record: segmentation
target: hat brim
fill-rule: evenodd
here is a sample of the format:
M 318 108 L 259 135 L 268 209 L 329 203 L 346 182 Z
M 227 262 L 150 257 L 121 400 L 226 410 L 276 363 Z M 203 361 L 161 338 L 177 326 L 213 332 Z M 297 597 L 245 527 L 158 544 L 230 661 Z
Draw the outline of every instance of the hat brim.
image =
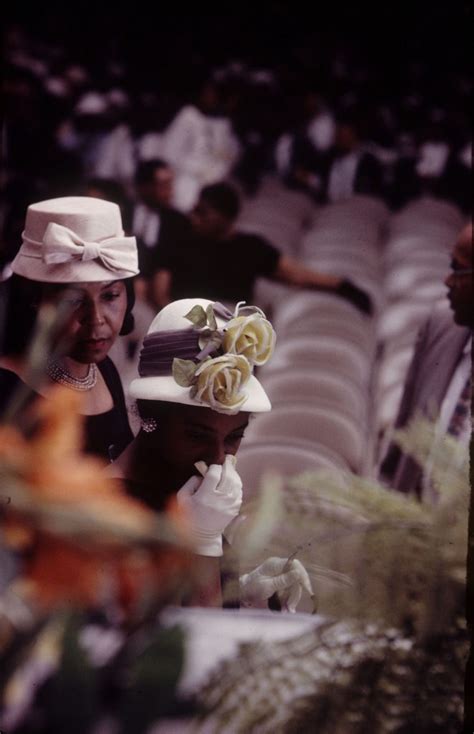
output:
M 211 408 L 207 403 L 202 402 L 190 397 L 190 388 L 180 387 L 171 375 L 166 376 L 136 378 L 130 383 L 129 392 L 132 398 L 139 399 L 160 401 Z M 237 412 L 267 412 L 271 410 L 271 404 L 267 395 L 260 383 L 255 376 L 251 375 L 245 387 L 247 398 Z M 228 413 L 233 412 L 224 409 L 222 412 Z
M 52 283 L 71 283 L 104 282 L 124 279 L 133 277 L 139 273 L 138 268 L 133 270 L 111 270 L 97 262 L 92 261 L 64 263 L 54 265 L 48 264 L 37 258 L 26 256 L 19 252 L 12 262 L 11 266 L 14 273 L 34 281 Z

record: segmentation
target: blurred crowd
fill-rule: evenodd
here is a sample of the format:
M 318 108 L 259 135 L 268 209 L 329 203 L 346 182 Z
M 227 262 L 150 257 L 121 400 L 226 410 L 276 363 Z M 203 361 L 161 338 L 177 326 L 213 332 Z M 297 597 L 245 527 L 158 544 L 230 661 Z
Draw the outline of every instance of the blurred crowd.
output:
M 2 156 L 1 262 L 4 266 L 16 253 L 26 206 L 31 202 L 62 195 L 88 193 L 100 178 L 102 195 L 123 205 L 138 198 L 136 175 L 142 162 L 159 158 L 170 164 L 175 178 L 171 204 L 185 213 L 191 210 L 202 186 L 232 177 L 249 197 L 257 193 L 263 176 L 269 172 L 277 174 L 287 187 L 301 190 L 318 203 L 342 201 L 356 192 L 380 197 L 394 210 L 425 193 L 453 202 L 465 212 L 469 211 L 469 183 L 471 167 L 471 132 L 466 104 L 473 84 L 462 68 L 447 65 L 443 73 L 433 74 L 429 59 L 422 61 L 408 53 L 401 64 L 375 66 L 350 46 L 320 49 L 310 57 L 288 59 L 288 64 L 241 54 L 222 63 L 202 59 L 186 68 L 152 69 L 119 49 L 101 56 L 96 47 L 89 56 L 55 35 L 54 40 L 13 24 L 4 33 L 4 118 Z

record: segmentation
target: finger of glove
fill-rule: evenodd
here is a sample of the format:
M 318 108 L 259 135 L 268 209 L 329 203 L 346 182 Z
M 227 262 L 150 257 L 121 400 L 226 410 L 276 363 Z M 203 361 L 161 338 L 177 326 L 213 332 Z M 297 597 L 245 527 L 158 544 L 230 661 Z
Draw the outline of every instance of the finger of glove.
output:
M 301 598 L 302 593 L 302 589 L 301 584 L 297 583 L 288 588 L 281 596 L 282 607 L 292 613 L 296 613 L 296 608 Z
M 291 570 L 284 573 L 282 573 L 269 579 L 273 587 L 273 591 L 282 591 L 286 589 L 295 583 L 300 583 L 300 575 L 298 570 Z
M 274 576 L 282 573 L 284 568 L 287 563 L 287 559 L 278 557 L 271 557 L 266 560 L 254 570 L 254 573 L 258 573 L 262 575 Z
M 242 494 L 242 482 L 240 477 L 234 467 L 233 458 L 231 455 L 226 455 L 224 463 L 222 466 L 222 471 L 221 478 L 217 487 L 217 491 L 227 494 L 234 494 L 237 496 Z
M 202 477 L 193 476 L 178 490 L 177 495 L 178 504 L 186 503 L 189 499 L 196 491 L 202 483 Z
M 215 493 L 218 484 L 221 478 L 222 472 L 222 465 L 215 464 L 211 464 L 208 469 L 204 477 L 200 488 L 200 492 L 205 494 L 210 493 Z
M 297 559 L 293 559 L 291 562 L 291 570 L 296 570 L 298 573 L 299 582 L 311 597 L 314 594 L 311 581 L 309 576 L 306 570 L 301 562 Z

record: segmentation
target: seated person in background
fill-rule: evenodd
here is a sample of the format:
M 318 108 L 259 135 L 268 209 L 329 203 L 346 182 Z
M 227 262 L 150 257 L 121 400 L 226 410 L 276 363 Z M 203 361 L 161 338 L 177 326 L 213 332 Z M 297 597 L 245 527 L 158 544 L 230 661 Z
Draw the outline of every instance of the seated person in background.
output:
M 472 224 L 468 224 L 459 235 L 452 252 L 452 272 L 447 277 L 448 296 L 453 314 L 435 310 L 420 330 L 415 351 L 406 380 L 400 408 L 395 427 L 404 428 L 419 415 L 437 422 L 437 431 L 440 436 L 447 434 L 455 437 L 468 448 L 470 436 L 469 408 L 472 388 L 471 346 L 474 320 L 474 294 L 472 279 Z M 435 500 L 434 492 L 430 484 L 430 466 L 421 466 L 397 446 L 391 444 L 381 466 L 381 478 L 391 487 L 405 493 L 415 494 L 419 499 Z
M 235 468 L 235 457 L 252 413 L 269 411 L 271 406 L 266 394 L 253 372 L 254 365 L 264 364 L 271 356 L 275 341 L 274 329 L 259 309 L 251 306 L 240 307 L 236 318 L 221 304 L 197 297 L 172 302 L 155 317 L 144 340 L 140 356 L 139 377 L 131 383 L 130 393 L 136 400 L 142 428 L 132 443 L 108 470 L 109 475 L 121 477 L 131 495 L 159 512 L 173 496 L 183 506 L 189 519 L 191 539 L 196 552 L 196 576 L 201 586 L 193 603 L 206 606 L 221 605 L 222 598 L 235 606 L 239 593 L 234 561 L 230 565 L 223 533 L 239 512 L 242 499 L 242 482 Z M 293 612 L 304 588 L 312 596 L 311 583 L 300 561 L 272 558 L 240 579 L 240 593 L 246 602 L 269 598 L 279 590 L 288 609 Z M 232 575 L 230 579 L 220 575 L 226 570 Z M 227 568 L 221 566 L 223 552 Z
M 193 234 L 181 248 L 173 247 L 162 251 L 159 260 L 159 268 L 154 279 L 154 289 L 157 302 L 163 307 L 172 300 L 184 297 L 199 290 L 206 297 L 218 299 L 227 303 L 235 303 L 240 300 L 251 301 L 256 279 L 262 276 L 285 284 L 329 292 L 347 299 L 363 312 L 371 313 L 371 303 L 368 295 L 346 279 L 312 270 L 283 254 L 259 235 L 235 231 L 234 226 L 240 207 L 239 196 L 230 184 L 224 182 L 203 187 L 198 203 L 191 215 Z
M 7 308 L 4 339 L 0 347 L 0 410 L 6 409 L 16 390 L 26 385 L 46 397 L 51 384 L 58 383 L 82 393 L 85 422 L 85 450 L 112 461 L 133 438 L 128 419 L 120 376 L 107 354 L 120 334 L 127 334 L 134 328 L 132 310 L 134 303 L 133 276 L 138 273 L 136 244 L 134 238 L 124 236 L 119 208 L 116 204 L 89 197 L 63 197 L 33 204 L 28 207 L 22 245 L 12 264 L 13 276 L 1 285 L 7 289 Z M 37 321 L 39 307 L 47 302 L 67 310 L 67 318 L 58 328 L 44 375 L 31 374 L 26 353 Z
M 207 78 L 197 84 L 194 99 L 180 109 L 163 133 L 162 142 L 163 157 L 172 165 L 176 176 L 176 181 L 173 196 L 173 205 L 187 214 L 195 204 L 202 186 L 227 178 L 231 173 L 240 155 L 240 145 L 234 132 L 226 107 L 222 85 L 213 79 Z
M 324 163 L 312 170 L 306 168 L 304 159 L 295 159 L 293 163 L 294 170 L 293 175 L 294 179 L 306 185 L 318 202 L 325 203 L 335 203 L 346 200 L 357 194 L 362 194 L 382 198 L 386 196 L 383 166 L 373 154 L 364 149 L 361 137 L 361 124 L 355 116 L 344 115 L 337 120 L 334 146 L 324 159 Z
M 172 207 L 173 183 L 173 171 L 165 161 L 160 159 L 153 159 L 139 163 L 135 176 L 136 202 L 131 213 L 130 230 L 137 237 L 140 277 L 136 282 L 137 296 L 149 301 L 154 306 L 158 305 L 154 296 L 153 278 L 161 251 L 179 249 L 182 241 L 188 237 L 190 232 L 190 223 L 186 216 Z

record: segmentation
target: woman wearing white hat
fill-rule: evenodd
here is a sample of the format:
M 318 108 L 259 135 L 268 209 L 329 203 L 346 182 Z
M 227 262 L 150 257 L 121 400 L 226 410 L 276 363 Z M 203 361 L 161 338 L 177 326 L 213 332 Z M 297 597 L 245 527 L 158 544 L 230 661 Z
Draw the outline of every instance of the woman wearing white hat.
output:
M 67 319 L 61 329 L 57 345 L 47 364 L 47 374 L 37 390 L 44 396 L 52 383 L 60 383 L 83 394 L 83 411 L 87 417 L 85 423 L 85 450 L 113 460 L 133 438 L 128 421 L 122 386 L 117 370 L 107 355 L 118 335 L 129 333 L 133 327 L 132 311 L 134 298 L 132 277 L 138 274 L 136 238 L 124 236 L 119 208 L 116 204 L 90 197 L 63 197 L 33 204 L 28 207 L 22 245 L 12 264 L 5 335 L 0 363 L 0 405 L 5 405 L 14 388 L 29 380 L 25 355 L 37 318 L 37 308 L 47 301 L 67 309 Z
M 238 304 L 233 315 L 221 304 L 198 298 L 176 300 L 160 311 L 150 326 L 140 354 L 139 377 L 130 384 L 130 395 L 136 399 L 142 428 L 132 443 L 111 467 L 109 473 L 124 478 L 129 492 L 156 510 L 162 510 L 172 495 L 185 507 L 192 523 L 191 534 L 197 556 L 199 572 L 205 580 L 197 598 L 199 604 L 214 604 L 220 601 L 219 586 L 220 558 L 223 554 L 223 532 L 239 513 L 242 500 L 242 483 L 235 467 L 235 458 L 251 414 L 271 410 L 271 403 L 253 372 L 254 366 L 263 365 L 271 356 L 275 342 L 274 330 L 259 308 Z M 245 601 L 270 597 L 275 591 L 282 591 L 287 608 L 293 612 L 304 588 L 311 594 L 311 584 L 304 568 L 298 561 L 273 558 L 240 579 L 240 592 Z

